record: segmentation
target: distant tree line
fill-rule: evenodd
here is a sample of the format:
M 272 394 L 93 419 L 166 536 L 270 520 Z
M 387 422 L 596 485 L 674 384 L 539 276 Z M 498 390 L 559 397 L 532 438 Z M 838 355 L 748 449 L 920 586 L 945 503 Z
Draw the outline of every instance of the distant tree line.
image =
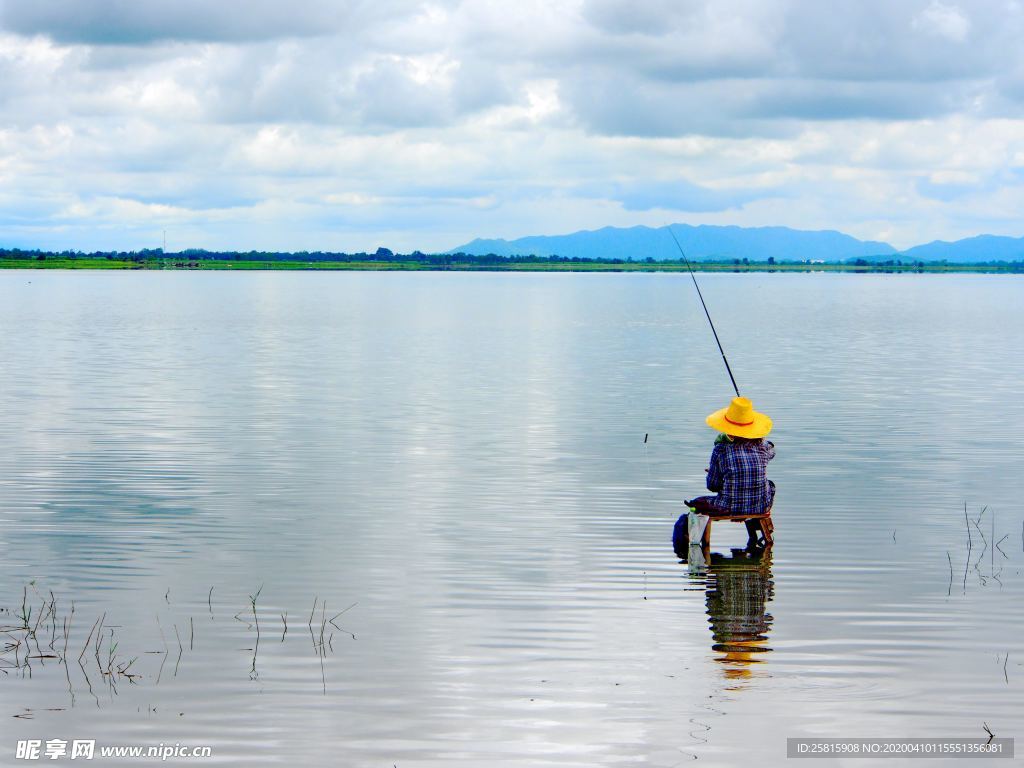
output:
M 101 251 L 87 252 L 74 250 L 54 251 L 7 249 L 0 248 L 0 258 L 29 260 L 62 259 L 102 259 L 139 262 L 157 259 L 181 259 L 215 261 L 291 262 L 364 262 L 419 263 L 432 266 L 459 265 L 496 265 L 514 263 L 581 263 L 622 264 L 635 262 L 633 258 L 597 259 L 579 257 L 523 255 L 501 256 L 496 254 L 476 255 L 459 252 L 450 254 L 426 254 L 418 250 L 408 254 L 396 253 L 386 248 L 379 248 L 373 253 L 361 252 L 353 253 L 314 251 L 282 252 L 274 251 L 211 251 L 203 249 L 189 249 L 165 254 L 162 249 L 144 249 L 137 251 Z M 644 262 L 655 263 L 654 258 L 646 258 Z M 676 263 L 671 260 L 659 263 Z
M 123 261 L 143 261 L 164 256 L 162 249 L 145 249 L 138 251 L 125 252 L 121 251 L 106 251 L 86 252 L 74 250 L 57 251 L 31 250 L 0 248 L 0 259 L 15 260 L 78 259 L 103 259 Z

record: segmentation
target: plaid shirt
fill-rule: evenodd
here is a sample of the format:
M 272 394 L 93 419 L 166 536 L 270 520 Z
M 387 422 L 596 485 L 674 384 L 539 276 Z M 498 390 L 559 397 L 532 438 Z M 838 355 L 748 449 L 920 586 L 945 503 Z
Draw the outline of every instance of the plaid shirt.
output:
M 768 511 L 771 507 L 774 495 L 774 489 L 766 478 L 766 464 L 775 457 L 774 443 L 758 440 L 717 441 L 711 456 L 706 488 L 718 494 L 715 503 L 726 508 L 733 514 L 760 514 Z

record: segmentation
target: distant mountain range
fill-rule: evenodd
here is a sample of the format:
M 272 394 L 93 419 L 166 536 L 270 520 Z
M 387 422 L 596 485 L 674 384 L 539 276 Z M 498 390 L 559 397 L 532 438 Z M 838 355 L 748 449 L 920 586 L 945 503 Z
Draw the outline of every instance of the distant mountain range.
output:
M 804 260 L 838 262 L 861 258 L 871 261 L 894 259 L 959 263 L 1024 260 L 1024 238 L 983 235 L 952 242 L 936 241 L 900 252 L 888 243 L 861 240 L 835 230 L 807 231 L 781 227 L 695 226 L 673 223 L 672 228 L 688 258 L 698 261 L 745 258 L 754 261 Z M 679 252 L 666 227 L 656 228 L 639 226 L 628 228 L 606 227 L 598 230 L 551 236 L 530 236 L 513 240 L 495 239 L 476 239 L 448 252 L 478 255 L 494 254 L 501 256 L 523 255 L 577 257 L 594 259 L 673 260 L 679 258 Z
M 927 261 L 938 261 L 945 260 L 952 263 L 975 263 L 987 261 L 1024 261 L 1024 237 L 1016 238 L 988 235 L 979 235 L 974 237 L 963 239 L 954 242 L 936 241 L 908 249 L 902 254 L 912 260 Z

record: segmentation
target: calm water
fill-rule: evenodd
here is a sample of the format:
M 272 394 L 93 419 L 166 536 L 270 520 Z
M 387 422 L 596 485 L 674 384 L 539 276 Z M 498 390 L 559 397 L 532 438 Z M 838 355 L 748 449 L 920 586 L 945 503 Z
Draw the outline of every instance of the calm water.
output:
M 13 764 L 17 739 L 92 738 L 99 744 L 210 744 L 219 763 L 378 766 L 548 766 L 785 764 L 786 736 L 984 736 L 983 721 L 999 736 L 1019 736 L 1024 702 L 1023 472 L 1024 284 L 1018 276 L 705 275 L 700 278 L 742 391 L 775 419 L 776 547 L 760 561 L 742 556 L 743 526 L 717 525 L 709 573 L 691 573 L 672 554 L 669 538 L 681 499 L 699 491 L 713 437 L 702 418 L 727 402 L 731 389 L 687 277 L 677 275 L 257 274 L 3 272 L 0 286 L 0 623 L 18 625 L 25 588 L 39 648 L 0 655 L 0 764 Z M 103 614 L 102 644 L 78 658 L 92 625 Z M 72 601 L 66 666 L 51 656 L 62 649 Z M 969 559 L 964 502 L 974 521 Z

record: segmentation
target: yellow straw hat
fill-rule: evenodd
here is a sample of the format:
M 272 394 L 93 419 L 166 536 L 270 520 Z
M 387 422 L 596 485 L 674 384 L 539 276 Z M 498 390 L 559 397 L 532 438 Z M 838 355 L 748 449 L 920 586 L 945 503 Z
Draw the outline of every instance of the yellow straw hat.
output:
M 737 397 L 732 399 L 729 406 L 713 413 L 706 418 L 706 423 L 715 430 L 732 436 L 744 438 L 758 438 L 766 436 L 772 430 L 772 421 L 767 415 L 754 411 L 751 401 L 744 397 Z

